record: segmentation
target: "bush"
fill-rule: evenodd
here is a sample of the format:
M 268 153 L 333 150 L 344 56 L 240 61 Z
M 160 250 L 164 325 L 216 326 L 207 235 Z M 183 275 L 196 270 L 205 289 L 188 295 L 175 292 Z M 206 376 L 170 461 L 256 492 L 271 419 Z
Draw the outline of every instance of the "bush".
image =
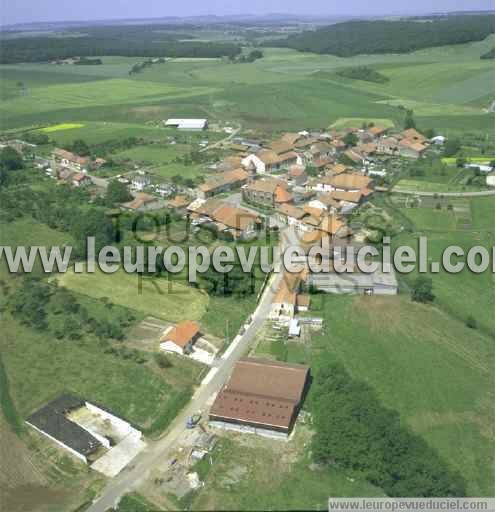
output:
M 411 291 L 411 297 L 413 301 L 424 303 L 429 303 L 434 301 L 435 297 L 433 293 L 433 286 L 432 279 L 425 276 L 419 276 L 413 283 Z
M 477 320 L 474 317 L 470 315 L 466 320 L 466 326 L 471 329 L 476 329 L 478 328 L 478 324 Z
M 378 83 L 385 83 L 389 82 L 389 78 L 375 70 L 366 66 L 359 66 L 342 69 L 344 70 L 337 71 L 337 75 L 346 78 L 371 82 Z
M 168 368 L 172 366 L 172 365 L 170 361 L 166 355 L 161 352 L 154 354 L 154 359 L 157 365 L 162 369 Z

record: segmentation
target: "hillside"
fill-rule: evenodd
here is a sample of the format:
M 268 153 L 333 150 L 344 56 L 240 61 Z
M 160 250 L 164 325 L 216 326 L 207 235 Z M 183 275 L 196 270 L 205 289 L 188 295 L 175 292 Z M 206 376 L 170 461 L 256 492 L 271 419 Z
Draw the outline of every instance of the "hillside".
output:
M 307 31 L 293 35 L 282 41 L 267 43 L 267 45 L 284 46 L 298 50 L 323 54 L 331 54 L 343 57 L 348 57 L 361 54 L 406 53 L 416 50 L 431 47 L 464 43 L 483 40 L 490 34 L 495 32 L 495 15 L 484 16 L 457 16 L 427 20 L 423 19 L 414 19 L 399 21 L 356 21 L 340 23 L 322 28 L 314 31 Z
M 480 58 L 483 59 L 495 59 L 495 47 L 489 51 L 482 55 L 481 56 Z

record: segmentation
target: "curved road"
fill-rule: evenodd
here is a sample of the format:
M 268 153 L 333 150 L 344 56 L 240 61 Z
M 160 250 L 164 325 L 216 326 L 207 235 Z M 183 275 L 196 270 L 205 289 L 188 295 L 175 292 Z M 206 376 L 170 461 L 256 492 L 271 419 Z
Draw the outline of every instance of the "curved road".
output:
M 467 192 L 431 192 L 402 189 L 393 188 L 391 191 L 392 193 L 409 195 L 414 195 L 424 197 L 456 197 L 460 198 L 465 197 L 465 198 L 474 197 L 495 196 L 495 189 L 492 190 Z
M 244 355 L 268 316 L 271 309 L 271 303 L 284 275 L 281 271 L 280 273 L 273 274 L 252 316 L 251 322 L 243 334 L 237 336 L 222 356 L 217 360 L 217 364 L 210 371 L 197 389 L 188 405 L 183 409 L 170 425 L 163 437 L 156 441 L 147 441 L 147 447 L 119 474 L 108 482 L 102 493 L 88 508 L 86 512 L 104 512 L 115 506 L 123 495 L 138 487 L 149 475 L 152 470 L 166 461 L 171 459 L 179 438 L 183 434 L 188 417 L 206 409 L 208 402 L 214 394 L 218 393 L 228 379 L 236 362 Z

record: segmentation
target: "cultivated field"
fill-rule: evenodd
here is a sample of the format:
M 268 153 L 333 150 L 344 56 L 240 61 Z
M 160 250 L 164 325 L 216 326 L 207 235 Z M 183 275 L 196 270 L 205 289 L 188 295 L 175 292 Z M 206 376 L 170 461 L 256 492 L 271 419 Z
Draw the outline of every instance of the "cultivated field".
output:
M 378 55 L 347 58 L 301 53 L 286 49 L 264 49 L 265 57 L 251 64 L 233 64 L 220 60 L 175 59 L 130 77 L 127 73 L 137 59 L 111 57 L 103 58 L 102 66 L 56 66 L 45 64 L 29 64 L 2 66 L 2 100 L 0 107 L 5 128 L 50 123 L 99 121 L 133 123 L 155 122 L 170 116 L 191 116 L 240 122 L 243 126 L 268 130 L 327 126 L 342 118 L 377 119 L 398 123 L 404 117 L 400 106 L 414 109 L 419 124 L 449 133 L 485 129 L 493 134 L 493 125 L 485 111 L 495 98 L 493 69 L 490 61 L 480 61 L 479 56 L 490 48 L 495 40 L 493 36 L 481 42 L 451 47 L 434 48 L 403 55 Z M 334 73 L 339 68 L 357 65 L 371 65 L 391 79 L 386 85 L 340 78 Z M 16 84 L 23 81 L 28 92 L 21 95 Z

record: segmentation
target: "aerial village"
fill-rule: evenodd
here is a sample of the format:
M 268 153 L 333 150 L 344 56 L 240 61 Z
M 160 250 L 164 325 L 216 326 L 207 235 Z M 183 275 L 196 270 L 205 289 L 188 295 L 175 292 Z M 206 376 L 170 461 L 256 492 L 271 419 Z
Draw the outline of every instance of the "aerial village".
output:
M 420 159 L 446 142 L 441 135 L 429 140 L 413 128 L 400 131 L 371 126 L 360 128 L 282 133 L 272 139 L 242 137 L 231 128 L 225 128 L 226 138 L 216 145 L 223 151 L 220 161 L 204 163 L 205 178 L 195 187 L 157 180 L 145 169 L 135 168 L 111 177 L 100 177 L 99 170 L 107 164 L 104 158 L 84 157 L 56 147 L 48 158 L 35 157 L 36 166 L 51 178 L 75 188 L 88 187 L 100 194 L 113 179 L 127 186 L 133 199 L 120 204 L 120 210 L 144 214 L 166 209 L 187 220 L 196 231 L 205 225 L 234 241 L 253 241 L 263 229 L 277 232 L 280 245 L 297 245 L 307 251 L 327 239 L 332 250 L 328 258 L 335 260 L 346 246 L 360 247 L 366 243 L 366 232 L 352 221 L 356 212 L 365 207 L 376 191 L 387 191 L 387 175 L 398 161 Z M 159 333 L 159 351 L 170 357 L 188 358 L 206 366 L 209 371 L 191 403 L 178 418 L 184 427 L 175 445 L 168 451 L 170 460 L 157 470 L 153 484 L 181 498 L 203 484 L 192 467 L 214 448 L 219 432 L 230 431 L 242 434 L 254 434 L 277 440 L 290 441 L 304 415 L 299 415 L 310 381 L 310 367 L 261 358 L 252 350 L 245 353 L 248 335 L 286 337 L 304 343 L 314 331 L 322 328 L 323 320 L 312 308 L 312 291 L 336 294 L 393 295 L 398 293 L 398 283 L 393 272 L 343 274 L 335 271 L 333 262 L 328 272 L 312 273 L 306 266 L 303 271 L 268 279 L 268 285 L 260 296 L 257 310 L 248 318 L 225 352 L 203 332 L 200 322 L 189 320 L 161 326 Z M 96 403 L 73 395 L 62 395 L 27 418 L 29 425 L 108 477 L 113 477 L 133 465 L 134 458 L 147 447 L 142 432 Z M 201 132 L 205 140 L 200 143 L 203 150 L 208 149 L 208 121 L 204 119 L 169 119 L 163 124 L 170 129 Z M 225 367 L 230 371 L 227 380 L 218 379 L 218 370 Z M 492 168 L 486 170 L 487 184 L 494 184 L 495 177 Z M 25 142 L 13 141 L 22 149 Z

